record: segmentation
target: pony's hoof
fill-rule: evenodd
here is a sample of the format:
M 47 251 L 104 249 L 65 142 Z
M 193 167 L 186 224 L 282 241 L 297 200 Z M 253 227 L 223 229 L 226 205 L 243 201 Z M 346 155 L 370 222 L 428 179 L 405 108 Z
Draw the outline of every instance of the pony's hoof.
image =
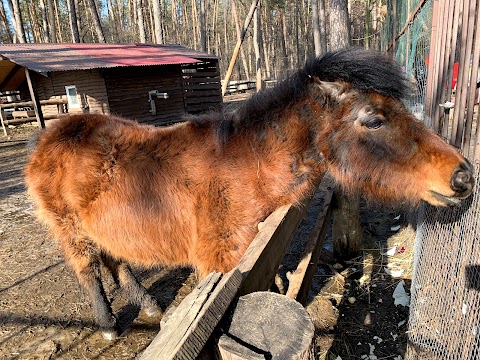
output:
M 163 313 L 161 309 L 157 306 L 152 306 L 148 307 L 143 309 L 143 310 L 145 314 L 149 317 L 155 317 L 160 315 Z
M 110 341 L 117 339 L 119 337 L 119 333 L 117 330 L 113 329 L 104 329 L 101 331 L 104 339 Z

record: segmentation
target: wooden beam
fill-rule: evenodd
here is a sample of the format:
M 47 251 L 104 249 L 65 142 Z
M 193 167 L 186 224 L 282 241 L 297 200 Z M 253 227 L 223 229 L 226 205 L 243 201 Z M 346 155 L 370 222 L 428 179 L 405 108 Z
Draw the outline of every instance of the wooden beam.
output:
M 255 10 L 257 7 L 259 0 L 253 0 L 248 14 L 247 15 L 241 34 L 240 38 L 237 42 L 230 62 L 229 67 L 225 76 L 224 82 L 222 86 L 222 96 L 225 95 L 226 89 L 228 85 L 231 74 L 232 74 L 235 63 L 238 56 L 238 53 L 245 37 L 248 27 L 253 17 Z
M 326 231 L 330 222 L 332 207 L 331 209 L 332 202 L 333 188 L 331 182 L 326 180 L 319 186 L 319 190 L 323 195 L 324 199 L 322 208 L 319 212 L 314 226 L 309 236 L 302 258 L 299 263 L 296 270 L 289 276 L 289 285 L 286 296 L 299 302 L 305 306 L 307 298 L 322 250 L 325 238 Z
M 222 277 L 220 273 L 212 273 L 201 282 L 180 304 L 163 325 L 160 331 L 140 358 L 142 360 L 155 360 L 159 359 L 166 360 L 195 360 L 216 326 L 231 303 L 243 278 L 237 269 L 234 269 Z
M 242 274 L 243 278 L 242 285 L 238 292 L 238 296 L 244 295 L 257 291 L 264 291 L 269 289 L 273 283 L 279 266 L 292 239 L 293 235 L 301 221 L 305 217 L 308 201 L 306 206 L 296 207 L 292 205 L 286 205 L 279 208 L 266 219 L 261 230 L 254 239 L 240 261 L 237 267 Z
M 37 121 L 37 117 L 26 117 L 22 118 L 18 118 L 6 120 L 2 121 L 7 125 L 17 125 L 34 122 Z M 48 115 L 44 116 L 44 120 L 48 120 L 57 119 L 61 116 L 66 116 L 66 114 L 60 114 L 58 115 Z
M 0 104 L 0 108 L 3 109 L 8 109 L 22 107 L 27 107 L 32 106 L 34 105 L 33 101 L 25 101 L 21 102 L 16 102 L 12 103 Z M 67 99 L 51 99 L 47 100 L 40 100 L 40 105 L 58 105 L 67 104 Z
M 33 86 L 28 68 L 25 68 L 25 72 L 28 86 L 32 100 L 34 109 L 35 111 L 37 122 L 40 129 L 46 128 L 45 127 L 45 122 L 43 116 L 43 114 L 38 96 Z

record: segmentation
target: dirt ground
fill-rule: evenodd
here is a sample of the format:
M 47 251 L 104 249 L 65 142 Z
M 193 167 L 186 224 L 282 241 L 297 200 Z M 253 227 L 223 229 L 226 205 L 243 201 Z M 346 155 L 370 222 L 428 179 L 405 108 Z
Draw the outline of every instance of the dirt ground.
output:
M 107 277 L 105 284 L 107 294 L 113 297 L 113 311 L 118 315 L 123 333 L 116 341 L 107 341 L 95 330 L 91 308 L 87 296 L 82 293 L 73 273 L 65 263 L 59 248 L 48 236 L 44 228 L 35 221 L 32 204 L 25 192 L 22 171 L 27 157 L 26 140 L 34 130 L 33 126 L 24 125 L 13 129 L 11 137 L 0 136 L 0 359 L 136 359 L 148 345 L 159 330 L 160 318 L 146 318 L 138 309 L 128 305 L 121 291 L 115 288 L 112 280 Z M 307 309 L 316 327 L 317 357 L 321 359 L 398 359 L 405 353 L 406 341 L 405 333 L 408 308 L 394 305 L 393 292 L 399 282 L 405 278 L 405 290 L 409 288 L 414 237 L 414 231 L 405 225 L 405 216 L 398 211 L 374 208 L 364 205 L 361 216 L 364 233 L 364 244 L 361 256 L 349 262 L 340 264 L 331 257 L 331 244 L 327 241 L 311 292 Z M 164 309 L 177 304 L 197 283 L 195 275 L 187 269 L 135 269 L 135 273 Z M 286 256 L 286 260 L 297 257 L 301 251 L 295 243 Z M 295 269 L 287 260 L 282 269 L 284 273 Z M 395 247 L 391 256 L 382 254 Z M 397 278 L 387 274 L 384 269 L 389 269 Z M 307 220 L 303 226 L 309 226 L 311 219 Z

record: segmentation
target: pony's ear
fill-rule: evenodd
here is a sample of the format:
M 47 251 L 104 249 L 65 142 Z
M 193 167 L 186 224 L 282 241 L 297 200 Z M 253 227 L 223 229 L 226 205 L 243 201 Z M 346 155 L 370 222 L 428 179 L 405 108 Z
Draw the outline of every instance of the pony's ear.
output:
M 346 95 L 345 94 L 347 87 L 345 83 L 336 81 L 332 82 L 319 80 L 321 79 L 314 77 L 313 76 L 313 80 L 314 86 L 319 92 L 332 98 L 338 101 L 340 101 L 344 99 Z

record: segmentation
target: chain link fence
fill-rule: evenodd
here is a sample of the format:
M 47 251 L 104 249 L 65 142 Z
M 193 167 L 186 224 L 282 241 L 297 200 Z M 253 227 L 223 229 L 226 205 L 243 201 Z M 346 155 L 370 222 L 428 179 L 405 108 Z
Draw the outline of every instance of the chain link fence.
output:
M 479 17 L 480 0 L 425 0 L 397 1 L 387 0 L 388 13 L 382 35 L 382 49 L 402 65 L 407 76 L 411 79 L 413 91 L 406 104 L 418 118 L 438 132 L 450 142 L 460 148 L 467 157 L 474 162 L 477 182 L 474 193 L 461 207 L 440 209 L 425 205 L 419 212 L 413 269 L 407 351 L 405 356 L 406 360 L 475 360 L 480 358 L 480 181 L 479 155 L 480 151 L 480 138 L 476 133 L 478 122 L 478 95 L 475 91 L 480 48 L 480 36 L 475 23 Z
M 473 195 L 459 207 L 439 209 L 427 205 L 420 210 L 415 250 L 411 292 L 411 304 L 409 320 L 407 359 L 472 360 L 480 358 L 480 235 L 480 209 L 478 205 L 480 200 L 479 183 Z M 478 180 L 480 174 L 478 165 L 475 176 Z

